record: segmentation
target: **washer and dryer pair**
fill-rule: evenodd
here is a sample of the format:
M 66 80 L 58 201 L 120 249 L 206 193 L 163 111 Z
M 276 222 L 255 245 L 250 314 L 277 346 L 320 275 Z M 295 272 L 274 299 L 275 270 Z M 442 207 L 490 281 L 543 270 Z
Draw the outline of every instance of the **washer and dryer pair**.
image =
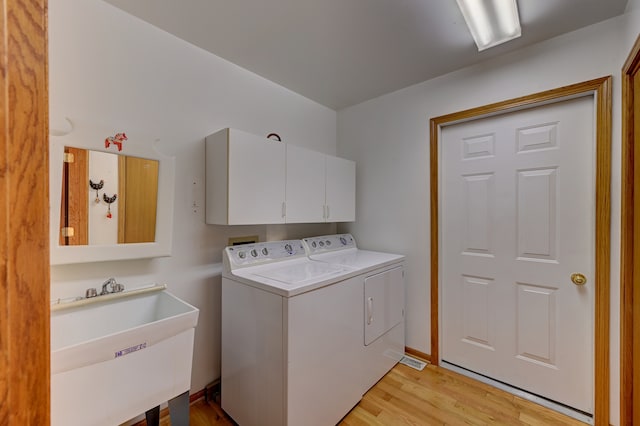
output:
M 223 409 L 240 425 L 330 425 L 338 423 L 359 401 L 364 393 L 392 368 L 404 356 L 404 256 L 358 249 L 351 234 L 338 234 L 311 238 L 240 245 L 225 248 L 223 255 L 222 300 L 222 366 L 221 403 Z

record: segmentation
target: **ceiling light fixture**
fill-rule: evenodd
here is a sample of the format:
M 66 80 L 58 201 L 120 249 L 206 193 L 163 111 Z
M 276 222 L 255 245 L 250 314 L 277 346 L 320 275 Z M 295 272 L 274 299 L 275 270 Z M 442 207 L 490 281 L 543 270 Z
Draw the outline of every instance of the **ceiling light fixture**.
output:
M 481 51 L 521 36 L 521 31 L 516 0 L 456 0 L 479 51 Z

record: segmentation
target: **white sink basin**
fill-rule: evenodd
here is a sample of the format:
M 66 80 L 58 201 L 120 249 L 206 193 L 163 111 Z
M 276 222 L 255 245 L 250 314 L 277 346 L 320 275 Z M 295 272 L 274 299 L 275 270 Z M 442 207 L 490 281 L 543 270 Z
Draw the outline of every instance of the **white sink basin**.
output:
M 199 310 L 164 290 L 112 299 L 108 296 L 97 296 L 95 303 L 54 311 L 51 317 L 52 424 L 69 425 L 76 424 L 81 425 L 119 424 L 188 390 L 190 385 L 194 330 L 199 315 Z
M 187 329 L 196 327 L 199 310 L 165 291 L 102 301 L 96 298 L 96 303 L 53 312 L 51 316 L 51 368 L 53 374 L 88 365 L 117 358 L 119 351 L 133 350 L 138 344 L 147 347 Z

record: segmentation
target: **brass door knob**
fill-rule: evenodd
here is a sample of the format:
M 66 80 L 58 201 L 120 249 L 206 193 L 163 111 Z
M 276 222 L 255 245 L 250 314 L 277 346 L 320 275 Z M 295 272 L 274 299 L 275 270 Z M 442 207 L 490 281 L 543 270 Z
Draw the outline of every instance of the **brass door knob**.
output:
M 587 279 L 584 274 L 578 273 L 573 273 L 570 278 L 572 282 L 576 285 L 581 286 L 586 284 L 587 280 Z

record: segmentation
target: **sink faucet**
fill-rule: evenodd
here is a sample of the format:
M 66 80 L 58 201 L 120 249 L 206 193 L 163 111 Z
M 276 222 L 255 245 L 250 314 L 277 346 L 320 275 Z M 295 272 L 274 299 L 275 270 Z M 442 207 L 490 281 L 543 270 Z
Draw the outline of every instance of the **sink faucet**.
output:
M 112 293 L 122 292 L 124 289 L 124 285 L 119 283 L 117 283 L 115 278 L 111 277 L 104 282 L 102 286 L 102 291 L 101 289 L 100 295 L 104 295 Z

